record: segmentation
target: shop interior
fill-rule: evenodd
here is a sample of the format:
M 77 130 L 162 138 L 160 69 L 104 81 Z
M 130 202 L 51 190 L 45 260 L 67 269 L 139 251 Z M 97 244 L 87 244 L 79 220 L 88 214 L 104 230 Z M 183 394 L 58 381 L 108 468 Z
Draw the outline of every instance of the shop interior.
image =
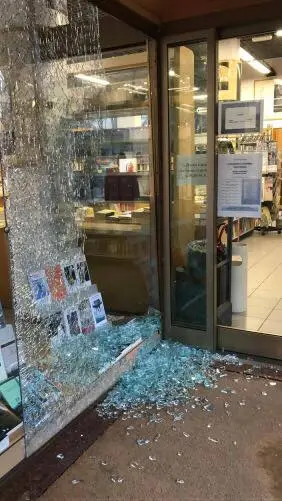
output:
M 219 102 L 228 101 L 249 101 L 258 100 L 262 102 L 263 115 L 259 132 L 252 133 L 218 135 L 218 153 L 251 153 L 258 152 L 262 154 L 261 193 L 261 217 L 255 218 L 236 217 L 228 219 L 218 218 L 218 248 L 223 244 L 229 248 L 232 255 L 232 263 L 230 273 L 230 282 L 224 284 L 224 274 L 218 274 L 219 291 L 226 286 L 231 296 L 232 314 L 218 320 L 220 324 L 231 326 L 238 329 L 282 336 L 282 294 L 280 284 L 282 273 L 282 259 L 281 255 L 282 245 L 281 233 L 282 225 L 282 192 L 281 188 L 282 158 L 282 30 L 279 31 L 233 39 L 219 41 Z M 236 274 L 242 265 L 240 279 Z M 241 264 L 237 269 L 238 259 Z

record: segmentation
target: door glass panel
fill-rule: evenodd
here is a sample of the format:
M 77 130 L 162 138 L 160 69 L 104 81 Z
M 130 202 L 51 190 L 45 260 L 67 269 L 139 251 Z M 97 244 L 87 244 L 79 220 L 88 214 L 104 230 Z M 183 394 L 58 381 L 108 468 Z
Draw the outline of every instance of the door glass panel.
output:
M 281 310 L 282 298 L 281 280 L 282 276 L 282 243 L 281 239 L 282 225 L 281 199 L 282 139 L 282 41 L 275 31 L 253 35 L 221 40 L 218 47 L 218 94 L 219 110 L 218 133 L 218 179 L 217 228 L 218 234 L 217 257 L 217 320 L 219 325 L 245 331 L 257 333 L 256 342 L 260 342 L 263 334 L 282 335 L 282 314 Z M 238 346 L 238 352 L 243 348 Z
M 168 94 L 169 116 L 169 157 L 170 179 L 170 229 L 171 261 L 171 300 L 172 324 L 198 329 L 206 329 L 206 207 L 207 185 L 206 181 L 207 159 L 207 42 L 195 42 L 168 48 Z

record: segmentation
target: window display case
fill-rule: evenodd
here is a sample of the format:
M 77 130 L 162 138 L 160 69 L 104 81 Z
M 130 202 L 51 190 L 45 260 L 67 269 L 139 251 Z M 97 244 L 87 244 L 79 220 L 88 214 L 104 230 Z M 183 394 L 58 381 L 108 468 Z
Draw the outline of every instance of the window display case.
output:
M 132 354 L 160 329 L 160 316 L 158 312 L 158 295 L 153 174 L 150 152 L 149 87 L 146 47 L 101 60 L 98 9 L 83 1 L 78 4 L 69 2 L 63 25 L 52 26 L 36 16 L 35 2 L 23 2 L 24 14 L 18 36 L 7 42 L 10 53 L 9 63 L 1 69 L 9 87 L 11 110 L 2 113 L 5 137 L 14 138 L 2 150 L 2 162 L 6 175 L 8 196 L 6 206 L 14 309 L 26 450 L 28 456 L 38 449 L 110 388 L 134 358 Z M 62 41 L 69 49 L 61 52 Z

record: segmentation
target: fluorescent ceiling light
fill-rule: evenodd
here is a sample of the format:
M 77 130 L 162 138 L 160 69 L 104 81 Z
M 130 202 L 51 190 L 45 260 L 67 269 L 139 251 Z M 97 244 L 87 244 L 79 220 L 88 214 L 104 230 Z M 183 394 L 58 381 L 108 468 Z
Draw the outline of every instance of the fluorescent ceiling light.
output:
M 82 74 L 83 73 L 74 75 L 74 77 L 81 80 L 99 85 L 104 86 L 110 85 L 110 83 L 109 81 L 94 75 Z
M 254 58 L 251 54 L 241 47 L 240 48 L 239 52 L 240 58 L 241 59 L 245 62 L 249 62 L 254 60 Z
M 282 37 L 282 29 L 278 29 L 280 30 L 277 30 L 275 34 L 276 34 L 277 37 Z
M 201 94 L 193 96 L 194 100 L 203 101 L 207 100 L 208 95 L 206 94 Z
M 257 42 L 261 42 L 268 41 L 272 40 L 273 37 L 272 34 L 264 34 L 266 35 L 261 35 L 252 37 L 252 42 L 256 43 Z
M 240 52 L 239 50 L 240 57 L 243 61 L 248 63 L 252 68 L 261 73 L 265 75 L 266 75 L 270 74 L 272 70 L 265 64 L 257 60 L 247 51 L 241 47 L 240 48 Z
M 261 73 L 265 75 L 267 75 L 272 72 L 271 71 L 270 68 L 269 68 L 265 65 L 259 61 L 255 60 L 251 61 L 248 62 L 248 63 L 252 68 Z

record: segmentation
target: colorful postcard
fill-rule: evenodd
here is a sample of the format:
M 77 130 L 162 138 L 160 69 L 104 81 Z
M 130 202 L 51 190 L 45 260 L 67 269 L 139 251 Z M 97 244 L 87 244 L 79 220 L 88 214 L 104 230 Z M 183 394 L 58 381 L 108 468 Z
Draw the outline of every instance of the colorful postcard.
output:
M 93 314 L 95 321 L 96 327 L 100 326 L 106 323 L 107 323 L 107 319 L 101 294 L 100 293 L 96 293 L 96 294 L 90 297 L 89 299 Z
M 58 264 L 54 266 L 47 266 L 45 270 L 50 291 L 53 299 L 58 301 L 62 300 L 66 297 L 67 293 L 67 292 L 63 276 L 62 269 L 60 264 Z
M 59 346 L 60 345 L 67 339 L 68 335 L 68 334 L 65 321 L 64 316 L 62 312 L 58 312 L 49 317 L 48 324 L 49 333 L 52 347 L 54 348 Z
M 76 265 L 74 264 L 68 264 L 63 266 L 63 271 L 65 283 L 69 292 L 71 292 L 77 289 L 78 283 L 76 272 Z
M 32 293 L 33 298 L 35 302 L 42 302 L 49 301 L 50 299 L 50 292 L 48 284 L 46 275 L 44 270 L 40 270 L 40 271 L 34 273 L 30 273 L 28 277 Z
M 88 297 L 80 302 L 79 307 L 78 306 L 79 312 L 81 325 L 81 329 L 83 334 L 91 334 L 95 329 L 95 321 L 93 315 L 91 306 Z
M 77 279 L 79 283 L 81 286 L 86 285 L 91 285 L 91 280 L 87 263 L 86 259 L 81 261 L 77 262 L 76 267 L 76 271 Z
M 81 326 L 78 309 L 76 308 L 71 308 L 67 310 L 64 312 L 65 316 L 67 332 L 70 336 L 76 336 L 80 334 L 81 332 Z

